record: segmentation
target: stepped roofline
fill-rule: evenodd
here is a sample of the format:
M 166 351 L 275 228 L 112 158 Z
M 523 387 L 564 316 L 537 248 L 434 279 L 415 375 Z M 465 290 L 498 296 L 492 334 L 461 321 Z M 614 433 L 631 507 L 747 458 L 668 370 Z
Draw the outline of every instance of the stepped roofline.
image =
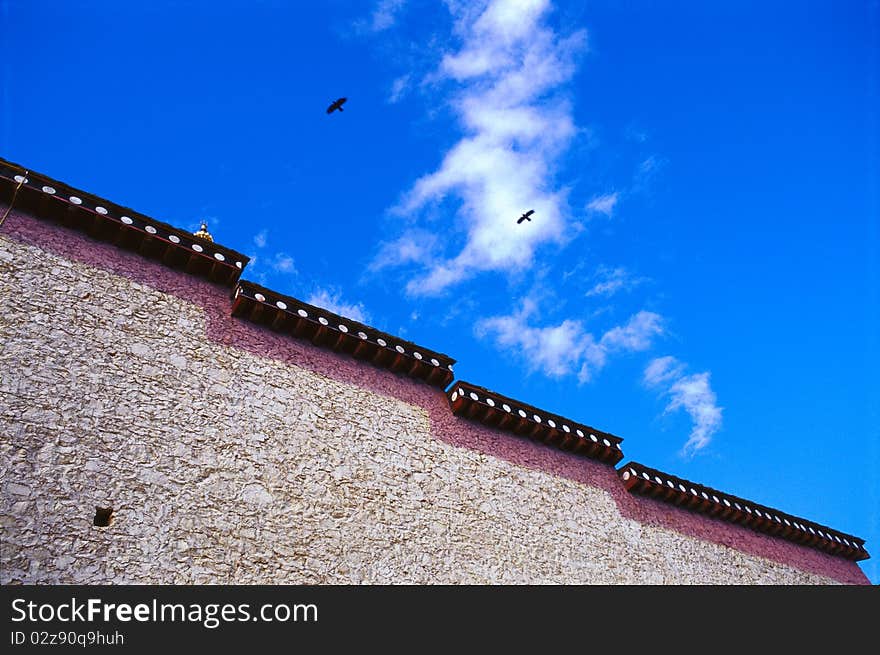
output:
M 864 540 L 803 518 L 799 517 L 690 481 L 645 466 L 632 460 L 619 468 L 618 474 L 628 492 L 658 499 L 659 500 L 721 520 L 746 526 L 756 531 L 786 539 L 853 560 L 863 560 L 870 557 L 864 547 Z
M 0 201 L 13 208 L 77 231 L 193 276 L 231 288 L 232 315 L 346 355 L 443 389 L 454 381 L 452 357 L 240 278 L 250 258 L 243 254 L 37 172 L 0 158 Z M 684 511 L 701 513 L 708 518 L 738 524 L 768 535 L 817 549 L 837 557 L 856 561 L 870 558 L 863 539 L 630 461 L 616 471 L 626 491 L 673 505 Z M 456 381 L 445 391 L 452 414 L 518 436 L 536 439 L 552 447 L 584 455 L 613 466 L 623 458 L 621 438 L 467 382 Z

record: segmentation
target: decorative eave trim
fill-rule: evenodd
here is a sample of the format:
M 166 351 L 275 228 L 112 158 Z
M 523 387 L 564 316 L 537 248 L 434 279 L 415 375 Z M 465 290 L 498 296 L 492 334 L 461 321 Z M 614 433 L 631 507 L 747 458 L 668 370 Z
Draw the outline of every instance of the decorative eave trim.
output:
M 458 381 L 446 392 L 453 414 L 476 421 L 493 428 L 528 437 L 563 450 L 584 455 L 612 465 L 616 464 L 623 456 L 620 446 L 622 438 L 529 405 L 467 382 Z
M 138 253 L 165 265 L 220 284 L 232 287 L 251 258 L 211 241 L 206 240 L 130 209 L 78 189 L 0 158 L 0 199 L 9 204 L 15 198 L 14 209 L 26 211 L 37 217 L 54 220 L 70 228 L 84 232 L 95 238 Z
M 436 352 L 368 326 L 245 280 L 240 280 L 233 293 L 232 315 L 268 326 L 274 330 L 291 335 L 371 363 L 379 367 L 424 381 L 433 386 L 444 388 L 453 380 L 453 365 L 456 361 L 447 355 Z
M 618 473 L 627 491 L 650 497 L 732 523 L 740 524 L 759 532 L 782 538 L 827 552 L 833 555 L 856 561 L 870 558 L 862 539 L 792 515 L 686 480 L 644 466 L 636 462 L 630 462 L 619 468 Z

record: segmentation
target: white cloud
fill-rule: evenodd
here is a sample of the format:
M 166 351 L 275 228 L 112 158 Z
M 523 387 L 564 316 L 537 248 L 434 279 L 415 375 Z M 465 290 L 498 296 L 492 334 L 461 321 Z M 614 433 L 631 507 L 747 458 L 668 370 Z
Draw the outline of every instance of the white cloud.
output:
M 269 263 L 272 269 L 277 272 L 286 273 L 295 273 L 296 270 L 293 258 L 282 252 L 277 252 Z
M 412 230 L 403 234 L 395 240 L 381 243 L 378 249 L 378 253 L 369 264 L 368 271 L 375 272 L 390 267 L 413 263 L 426 264 L 433 259 L 433 252 L 437 239 L 435 235 L 423 230 Z
M 267 239 L 268 231 L 265 229 L 263 229 L 253 237 L 253 241 L 257 248 L 264 248 L 267 243 Z
M 650 387 L 655 388 L 665 385 L 664 393 L 670 397 L 664 412 L 671 412 L 681 408 L 685 410 L 691 418 L 693 425 L 690 435 L 682 450 L 683 455 L 692 456 L 707 446 L 716 432 L 720 429 L 722 422 L 722 408 L 718 407 L 716 395 L 710 387 L 710 372 L 685 375 L 686 366 L 673 357 L 668 356 L 654 359 L 646 366 L 643 381 Z
M 618 195 L 617 191 L 612 193 L 606 194 L 594 197 L 587 205 L 587 211 L 594 213 L 600 213 L 610 217 L 612 215 L 618 201 Z
M 632 316 L 625 325 L 613 328 L 604 334 L 601 340 L 601 344 L 605 349 L 613 351 L 617 350 L 628 351 L 643 351 L 650 348 L 653 337 L 663 333 L 662 317 L 655 313 L 643 310 Z
M 644 281 L 644 279 L 634 277 L 623 267 L 610 268 L 606 267 L 600 267 L 596 273 L 596 282 L 585 294 L 587 297 L 596 296 L 610 297 L 620 291 L 628 291 Z
M 684 366 L 675 357 L 669 356 L 664 356 L 652 360 L 646 368 L 644 372 L 644 380 L 647 385 L 651 387 L 655 387 L 674 379 L 678 379 L 683 376 Z
M 369 319 L 369 315 L 362 302 L 354 304 L 344 302 L 339 292 L 331 292 L 325 289 L 320 289 L 310 295 L 306 302 L 309 304 L 324 308 L 329 311 L 353 320 L 363 323 L 367 323 Z
M 444 56 L 432 80 L 458 82 L 458 90 L 451 103 L 466 134 L 446 153 L 438 169 L 418 179 L 402 197 L 393 212 L 412 218 L 429 206 L 451 199 L 458 204 L 458 216 L 448 239 L 436 245 L 452 250 L 452 238 L 465 237 L 449 257 L 439 254 L 419 260 L 421 271 L 409 280 L 406 291 L 415 295 L 435 295 L 481 271 L 518 272 L 532 264 L 536 248 L 553 243 L 562 244 L 578 231 L 567 216 L 566 192 L 553 187 L 557 160 L 576 133 L 569 104 L 558 93 L 560 85 L 572 78 L 575 54 L 584 49 L 585 37 L 583 31 L 563 38 L 543 23 L 551 4 L 546 0 L 494 0 L 478 4 L 452 3 L 462 47 Z M 527 208 L 536 210 L 532 221 L 517 225 L 516 220 Z
M 406 0 L 379 0 L 374 9 L 370 21 L 370 31 L 377 32 L 387 30 L 395 24 L 398 14 L 405 4 Z
M 391 104 L 398 102 L 405 94 L 408 88 L 410 80 L 410 75 L 407 74 L 399 77 L 394 80 L 388 100 Z
M 608 330 L 598 341 L 578 320 L 566 319 L 557 325 L 540 327 L 529 325 L 529 319 L 536 313 L 537 307 L 533 300 L 526 299 L 520 311 L 507 316 L 497 316 L 478 321 L 475 330 L 479 337 L 493 336 L 497 347 L 511 351 L 522 359 L 530 371 L 539 371 L 548 377 L 557 378 L 576 374 L 581 383 L 589 382 L 606 364 L 610 356 L 618 353 L 644 350 L 650 347 L 653 337 L 663 333 L 661 316 L 650 312 L 642 311 L 632 316 L 626 324 Z

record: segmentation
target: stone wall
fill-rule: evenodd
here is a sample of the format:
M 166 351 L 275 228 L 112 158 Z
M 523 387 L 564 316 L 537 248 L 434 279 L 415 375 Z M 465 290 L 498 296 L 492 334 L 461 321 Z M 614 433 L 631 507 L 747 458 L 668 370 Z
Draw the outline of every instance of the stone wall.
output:
M 812 584 L 868 582 L 857 564 L 802 546 L 625 493 L 612 467 L 453 417 L 443 391 L 230 317 L 229 291 L 57 226 L 13 212 L 0 232 L 0 474 L 2 478 L 0 576 L 1 583 L 555 583 Z M 106 528 L 92 526 L 96 506 L 113 506 L 115 519 Z

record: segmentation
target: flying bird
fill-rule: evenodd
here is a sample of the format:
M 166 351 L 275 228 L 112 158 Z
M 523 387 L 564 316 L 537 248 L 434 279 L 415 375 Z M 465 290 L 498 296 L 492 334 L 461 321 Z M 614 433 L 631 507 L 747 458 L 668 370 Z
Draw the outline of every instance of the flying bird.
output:
M 517 220 L 517 224 L 521 223 L 525 220 L 531 221 L 531 216 L 534 212 L 534 210 L 532 209 L 526 212 Z
M 332 112 L 337 110 L 341 112 L 343 111 L 342 105 L 347 101 L 347 97 L 341 97 L 336 100 L 327 108 L 326 113 L 331 114 Z

